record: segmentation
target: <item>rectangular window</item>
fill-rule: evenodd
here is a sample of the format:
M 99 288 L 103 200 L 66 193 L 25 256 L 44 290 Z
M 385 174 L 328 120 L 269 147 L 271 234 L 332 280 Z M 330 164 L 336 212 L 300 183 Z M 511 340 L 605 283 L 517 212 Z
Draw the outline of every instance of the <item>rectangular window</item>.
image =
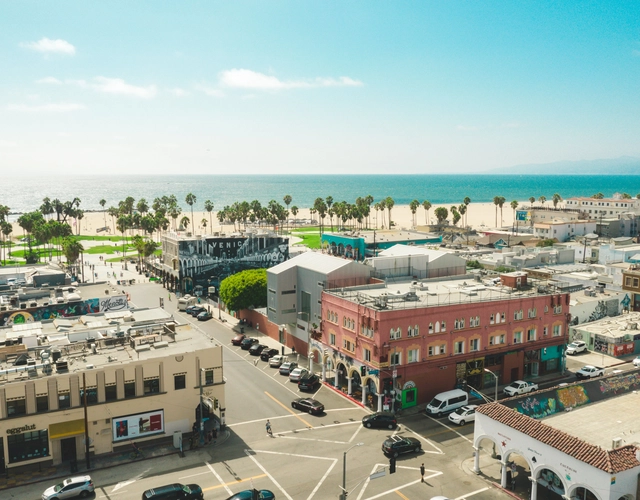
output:
M 633 278 L 633 286 L 634 288 L 638 288 L 638 287 L 640 283 L 639 284 L 639 279 L 637 278 Z
M 135 385 L 135 381 L 126 381 L 124 385 L 124 392 L 125 398 L 132 398 L 136 397 Z
M 350 352 L 354 352 L 355 348 L 355 344 L 350 341 L 346 339 L 343 339 L 343 348 L 348 351 Z
M 506 321 L 506 314 L 503 312 L 501 316 L 501 323 L 505 323 Z
M 391 363 L 391 365 L 395 366 L 396 365 L 400 365 L 401 363 L 401 353 L 399 352 L 394 352 L 396 353 L 392 353 L 390 357 Z
M 364 361 L 369 362 L 371 361 L 371 350 L 364 348 L 363 349 L 363 357 Z
M 519 320 L 523 319 L 523 311 L 521 310 L 517 310 L 519 311 L 514 311 L 514 320 Z
M 561 336 L 562 334 L 562 325 L 554 325 L 553 328 L 553 336 L 556 337 Z
M 625 286 L 632 286 L 632 278 L 630 277 L 626 277 L 625 280 Z
M 296 290 L 285 290 L 281 292 L 281 295 L 295 294 L 296 292 Z
M 535 318 L 537 315 L 537 309 L 535 308 L 533 308 L 528 310 L 528 318 Z
M 514 338 L 513 342 L 514 344 L 518 344 L 522 343 L 522 332 L 518 332 L 520 331 L 514 333 Z
M 443 345 L 435 346 L 429 346 L 429 351 L 428 349 L 429 356 L 441 355 L 446 353 L 446 344 L 441 344 Z
M 105 386 L 105 398 L 107 402 L 113 401 L 117 400 L 117 388 L 116 384 L 110 384 Z
M 562 312 L 562 306 L 560 305 L 556 305 L 558 306 L 554 306 L 554 314 L 561 314 Z
M 26 406 L 24 398 L 10 400 L 6 402 L 7 412 L 7 417 L 12 417 L 26 414 Z
M 490 337 L 489 345 L 495 345 L 504 344 L 505 342 L 505 336 L 503 333 L 502 335 L 498 335 Z
M 332 345 L 336 345 L 336 338 L 335 334 L 332 333 L 329 335 L 330 339 L 330 344 Z
M 480 349 L 480 343 L 479 345 L 480 339 L 470 339 L 469 344 L 471 353 L 472 352 L 479 351 Z
M 454 343 L 454 354 L 460 354 L 464 353 L 464 343 L 463 341 L 459 341 Z
M 492 324 L 493 325 L 495 321 L 495 316 L 496 315 L 492 314 L 490 316 L 490 324 Z
M 49 410 L 49 401 L 48 396 L 49 395 L 46 394 L 42 395 L 37 395 L 36 400 L 36 406 L 37 412 L 45 412 Z
M 214 371 L 211 369 L 207 369 L 209 370 L 205 370 L 205 379 L 204 381 L 205 385 L 213 385 L 214 383 Z
M 48 430 L 43 430 L 11 435 L 7 436 L 7 440 L 9 455 L 9 463 L 15 463 L 30 460 L 41 457 L 49 456 L 48 439 Z
M 186 388 L 186 375 L 184 374 L 176 374 L 178 375 L 174 375 L 174 390 L 181 390 Z
M 535 341 L 536 339 L 536 329 L 534 328 L 532 328 L 527 331 L 527 341 Z
M 70 394 L 67 390 L 66 392 L 61 392 L 58 394 L 59 404 L 58 402 L 59 409 L 63 409 L 70 408 Z
M 144 390 L 144 394 L 146 395 L 148 394 L 159 393 L 159 379 L 156 377 L 153 378 L 145 379 L 143 384 Z
M 420 362 L 419 355 L 419 349 L 409 349 L 408 352 L 408 363 Z
M 396 328 L 398 329 L 390 329 L 390 339 L 392 340 L 396 340 L 401 338 L 401 328 Z
M 97 396 L 97 388 L 95 387 L 87 387 L 87 405 L 97 404 L 98 401 Z M 83 389 L 80 389 L 80 404 L 84 406 L 84 393 Z

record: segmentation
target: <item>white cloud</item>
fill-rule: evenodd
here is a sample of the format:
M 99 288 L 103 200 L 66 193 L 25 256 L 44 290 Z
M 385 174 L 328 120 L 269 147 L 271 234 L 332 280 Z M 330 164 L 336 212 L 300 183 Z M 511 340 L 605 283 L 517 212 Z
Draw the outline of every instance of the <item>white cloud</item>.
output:
M 100 76 L 93 79 L 95 83 L 88 84 L 90 87 L 97 91 L 107 93 L 133 96 L 147 99 L 155 97 L 157 90 L 155 85 L 151 85 L 146 87 L 136 86 L 126 83 L 123 79 L 115 78 L 109 78 Z
M 54 77 L 46 77 L 36 81 L 36 83 L 41 84 L 49 84 L 60 85 L 64 82 Z
M 219 76 L 219 82 L 222 87 L 249 89 L 264 90 L 283 90 L 297 88 L 309 88 L 326 87 L 349 86 L 362 86 L 363 83 L 348 77 L 332 78 L 318 78 L 307 80 L 296 80 L 284 81 L 272 76 L 246 69 L 232 69 L 221 72 Z
M 10 141 L 0 139 L 0 148 L 12 148 L 17 146 L 17 143 Z
M 30 112 L 67 112 L 87 109 L 83 104 L 73 103 L 48 103 L 50 104 L 35 105 L 11 104 L 7 106 L 7 110 L 11 111 Z
M 172 88 L 174 89 L 169 89 L 169 92 L 173 94 L 174 96 L 179 97 L 183 97 L 189 95 L 189 93 L 185 90 L 181 88 Z
M 204 92 L 206 95 L 214 97 L 223 97 L 225 96 L 224 92 L 219 89 L 212 87 L 209 86 L 205 84 L 197 84 L 193 86 L 197 90 Z
M 21 47 L 47 54 L 50 53 L 54 53 L 71 55 L 75 55 L 75 47 L 67 41 L 60 39 L 52 40 L 45 37 L 36 42 L 24 42 L 20 43 Z

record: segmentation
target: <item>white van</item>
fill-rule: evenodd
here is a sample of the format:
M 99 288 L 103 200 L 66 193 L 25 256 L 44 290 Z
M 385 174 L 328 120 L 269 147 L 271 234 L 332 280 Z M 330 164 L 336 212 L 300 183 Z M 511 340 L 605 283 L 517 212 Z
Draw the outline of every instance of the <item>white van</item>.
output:
M 190 295 L 183 295 L 185 296 L 179 298 L 178 301 L 178 310 L 183 311 L 184 311 L 188 308 L 187 307 L 197 304 L 197 303 L 198 298 Z
M 427 405 L 425 410 L 428 415 L 434 415 L 440 418 L 444 413 L 449 413 L 459 408 L 468 404 L 468 395 L 464 390 L 459 389 L 452 390 L 440 393 L 433 398 L 431 402 Z

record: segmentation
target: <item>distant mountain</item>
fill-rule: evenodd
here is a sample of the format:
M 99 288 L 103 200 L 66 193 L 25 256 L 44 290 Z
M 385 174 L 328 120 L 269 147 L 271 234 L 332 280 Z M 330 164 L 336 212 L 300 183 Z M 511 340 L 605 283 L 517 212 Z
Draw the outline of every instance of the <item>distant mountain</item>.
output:
M 583 160 L 573 161 L 561 161 L 543 164 L 532 164 L 518 165 L 493 169 L 483 172 L 488 174 L 537 175 L 640 175 L 640 158 L 626 156 L 612 159 Z

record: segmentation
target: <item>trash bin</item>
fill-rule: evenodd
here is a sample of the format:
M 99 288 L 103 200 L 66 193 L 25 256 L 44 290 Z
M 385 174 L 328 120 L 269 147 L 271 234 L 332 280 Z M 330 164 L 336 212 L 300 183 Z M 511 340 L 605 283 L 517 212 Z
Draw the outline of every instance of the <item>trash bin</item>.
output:
M 78 465 L 77 460 L 71 460 L 70 463 L 70 472 L 71 474 L 79 472 L 78 471 Z

